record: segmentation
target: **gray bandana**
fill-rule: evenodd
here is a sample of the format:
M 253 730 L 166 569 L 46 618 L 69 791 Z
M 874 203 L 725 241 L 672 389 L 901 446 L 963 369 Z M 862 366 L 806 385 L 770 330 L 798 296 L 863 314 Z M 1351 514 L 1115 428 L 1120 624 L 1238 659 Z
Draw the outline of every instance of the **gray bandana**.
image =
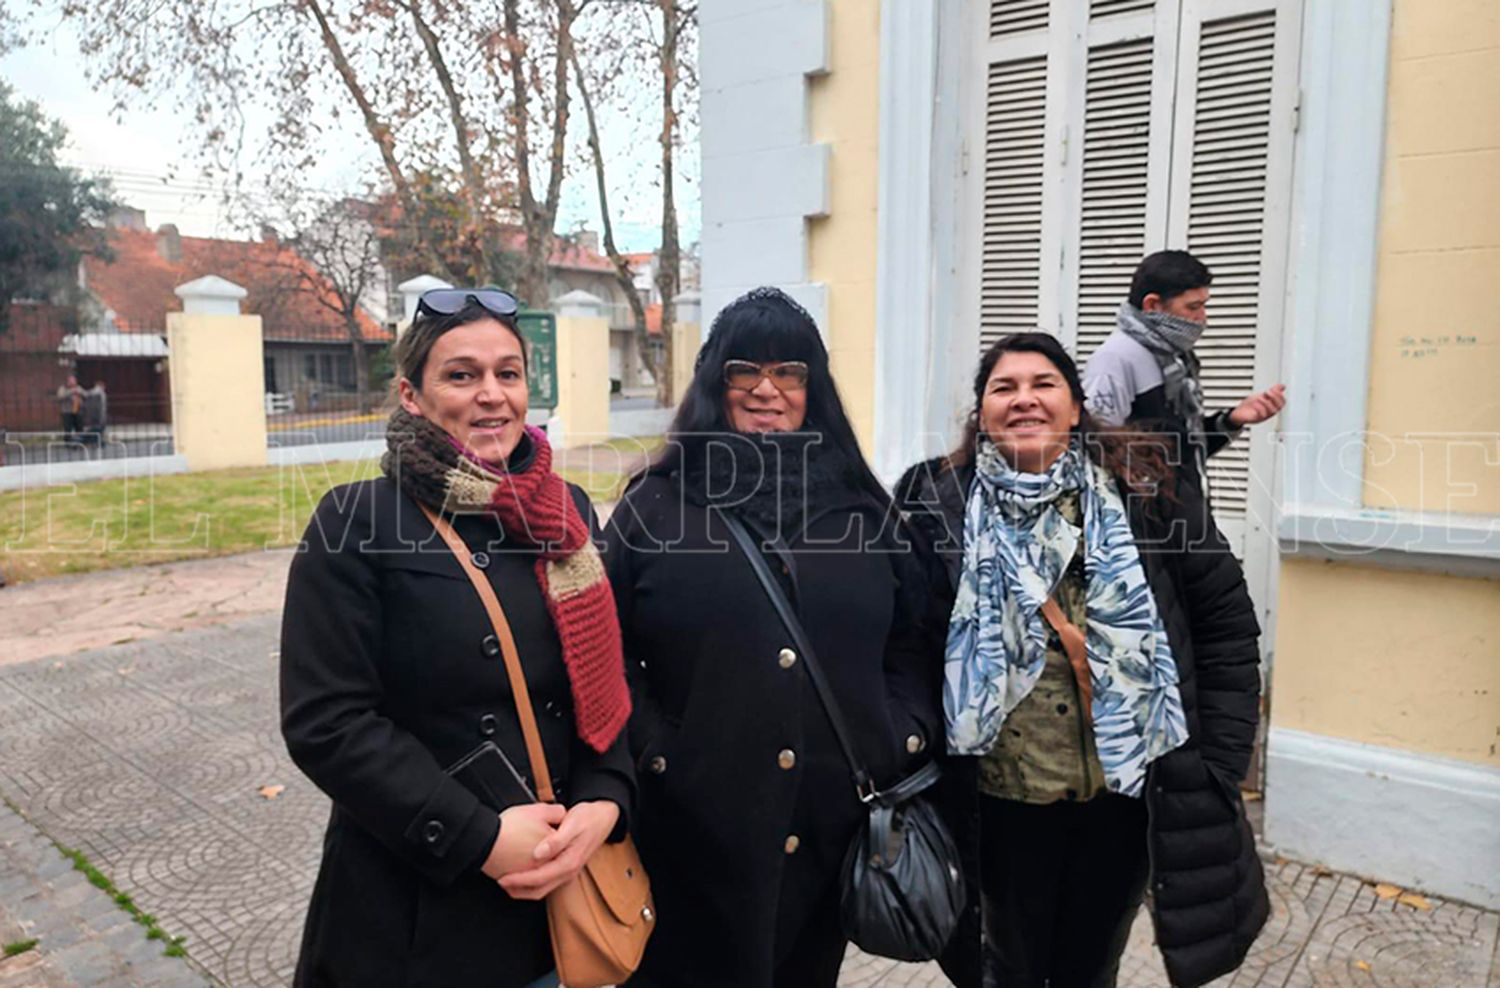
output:
M 1204 331 L 1204 324 L 1181 318 L 1161 311 L 1145 312 L 1127 302 L 1122 303 L 1117 313 L 1117 325 L 1120 330 L 1143 346 L 1155 356 L 1163 374 L 1166 396 L 1169 406 L 1183 418 L 1195 446 L 1203 443 L 1204 423 L 1204 403 L 1199 377 L 1199 362 L 1192 349 Z

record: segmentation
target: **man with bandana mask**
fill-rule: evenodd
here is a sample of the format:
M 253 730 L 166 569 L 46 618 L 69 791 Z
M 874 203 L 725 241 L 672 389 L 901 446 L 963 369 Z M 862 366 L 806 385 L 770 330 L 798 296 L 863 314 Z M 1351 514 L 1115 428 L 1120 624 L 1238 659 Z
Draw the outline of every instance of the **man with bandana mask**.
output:
M 1134 273 L 1129 295 L 1117 313 L 1117 328 L 1089 359 L 1083 376 L 1088 409 L 1097 421 L 1114 426 L 1130 425 L 1177 435 L 1180 473 L 1201 489 L 1206 460 L 1233 440 L 1245 427 L 1271 419 L 1285 406 L 1285 389 L 1282 383 L 1242 399 L 1234 408 L 1211 412 L 1204 410 L 1199 361 L 1192 349 L 1205 330 L 1212 274 L 1206 265 L 1185 251 L 1165 250 L 1146 256 Z

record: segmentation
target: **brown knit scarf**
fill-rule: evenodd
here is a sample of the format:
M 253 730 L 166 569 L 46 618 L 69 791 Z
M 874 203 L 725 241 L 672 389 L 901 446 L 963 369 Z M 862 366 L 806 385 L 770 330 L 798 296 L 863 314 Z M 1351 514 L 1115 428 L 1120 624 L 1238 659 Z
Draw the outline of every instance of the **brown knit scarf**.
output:
M 558 633 L 574 699 L 577 735 L 599 753 L 609 748 L 627 722 L 632 707 L 625 677 L 620 631 L 612 592 L 587 522 L 578 511 L 565 481 L 552 470 L 552 451 L 544 432 L 528 425 L 521 446 L 530 445 L 530 458 L 515 455 L 516 472 L 498 471 L 481 462 L 432 422 L 398 408 L 389 419 L 383 469 L 408 495 L 444 514 L 486 513 L 498 519 L 508 543 L 538 552 L 535 574 Z

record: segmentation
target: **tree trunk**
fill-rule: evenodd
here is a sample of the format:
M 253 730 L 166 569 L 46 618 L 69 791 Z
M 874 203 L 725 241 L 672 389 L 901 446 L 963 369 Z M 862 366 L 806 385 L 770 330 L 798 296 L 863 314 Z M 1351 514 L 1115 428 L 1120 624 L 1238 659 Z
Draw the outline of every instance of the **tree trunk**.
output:
M 603 242 L 606 253 L 614 267 L 614 277 L 626 297 L 631 310 L 637 350 L 659 386 L 661 370 L 656 355 L 651 350 L 644 303 L 634 281 L 629 264 L 617 248 L 609 206 L 603 154 L 588 81 L 574 53 L 573 66 L 588 128 L 588 141 L 593 162 L 597 193 L 600 201 Z M 625 370 L 622 365 L 622 387 L 624 382 Z
M 661 332 L 662 356 L 658 362 L 663 370 L 657 377 L 657 399 L 662 406 L 671 406 L 680 396 L 673 394 L 673 330 L 675 322 L 674 301 L 680 290 L 680 250 L 673 184 L 676 119 L 675 102 L 678 62 L 679 13 L 676 0 L 659 0 L 663 21 L 663 41 L 659 55 L 662 78 L 662 105 L 663 117 L 660 138 L 662 166 L 663 202 L 661 237 L 655 280 L 662 302 Z
M 504 20 L 510 46 L 509 60 L 515 110 L 512 128 L 517 165 L 520 206 L 525 242 L 517 285 L 518 292 L 524 304 L 534 308 L 546 308 L 550 300 L 548 270 L 562 181 L 569 107 L 568 72 L 572 58 L 571 31 L 575 13 L 572 0 L 555 0 L 556 13 L 555 62 L 553 76 L 553 124 L 548 156 L 548 183 L 544 199 L 538 201 L 533 183 L 528 123 L 530 101 L 526 68 L 524 61 L 525 46 L 521 34 L 518 0 L 504 0 Z
M 370 397 L 370 378 L 369 357 L 356 312 L 345 312 L 344 317 L 351 344 L 351 352 L 354 371 L 358 411 L 363 412 L 367 410 Z

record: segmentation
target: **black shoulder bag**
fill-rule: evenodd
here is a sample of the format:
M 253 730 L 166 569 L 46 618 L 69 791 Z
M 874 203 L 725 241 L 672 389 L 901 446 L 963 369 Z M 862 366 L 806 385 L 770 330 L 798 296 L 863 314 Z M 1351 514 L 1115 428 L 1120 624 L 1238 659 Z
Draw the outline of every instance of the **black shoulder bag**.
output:
M 965 903 L 958 848 L 934 806 L 922 794 L 940 778 L 940 768 L 935 761 L 883 790 L 878 790 L 853 747 L 842 713 L 795 611 L 742 522 L 726 511 L 718 512 L 751 565 L 798 652 L 849 765 L 858 798 L 868 808 L 868 824 L 857 833 L 846 854 L 842 870 L 841 919 L 844 935 L 867 953 L 907 961 L 927 961 L 939 956 L 958 924 Z

